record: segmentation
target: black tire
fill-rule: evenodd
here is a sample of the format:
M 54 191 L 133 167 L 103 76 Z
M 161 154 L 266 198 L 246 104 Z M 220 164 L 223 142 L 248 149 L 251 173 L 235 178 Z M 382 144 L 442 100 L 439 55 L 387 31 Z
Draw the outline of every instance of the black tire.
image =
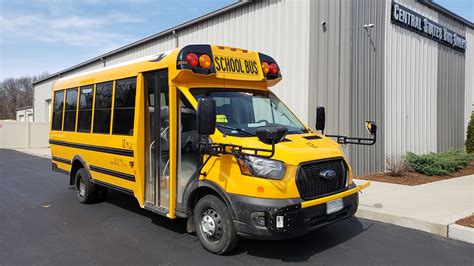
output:
M 96 197 L 96 202 L 102 202 L 106 200 L 108 192 L 108 188 L 107 187 L 99 186 L 101 185 L 96 185 L 97 194 Z
M 236 232 L 232 218 L 229 210 L 225 203 L 219 198 L 213 195 L 206 195 L 198 201 L 194 209 L 194 222 L 197 236 L 205 249 L 216 254 L 223 254 L 229 252 L 235 248 L 238 242 L 239 238 Z M 210 235 L 209 227 L 206 228 L 200 223 L 206 219 L 211 219 L 210 223 L 207 221 L 203 223 L 209 224 L 214 224 L 215 229 L 213 235 Z M 209 217 L 215 218 L 213 220 Z M 208 233 L 206 234 L 206 229 Z
M 93 184 L 87 172 L 83 167 L 76 172 L 75 178 L 75 182 L 76 196 L 81 203 L 86 204 L 94 203 L 97 199 L 97 190 L 96 185 Z

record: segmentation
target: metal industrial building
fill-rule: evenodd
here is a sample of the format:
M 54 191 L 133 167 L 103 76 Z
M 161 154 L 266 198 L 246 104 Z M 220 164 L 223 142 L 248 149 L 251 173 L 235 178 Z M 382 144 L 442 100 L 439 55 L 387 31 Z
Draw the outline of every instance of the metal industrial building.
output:
M 366 136 L 364 120 L 375 120 L 379 126 L 379 139 L 375 146 L 349 146 L 345 148 L 357 175 L 383 170 L 387 156 L 402 155 L 409 151 L 419 153 L 434 152 L 463 147 L 468 120 L 472 107 L 474 76 L 474 24 L 429 1 L 401 0 L 394 1 L 384 0 L 283 0 L 257 1 L 238 2 L 201 17 L 92 59 L 35 82 L 34 116 L 36 121 L 48 121 L 52 86 L 56 79 L 81 72 L 96 69 L 192 43 L 211 43 L 238 47 L 259 51 L 270 55 L 278 61 L 284 80 L 272 89 L 301 118 L 311 126 L 315 124 L 315 109 L 317 105 L 326 107 L 327 128 L 325 133 L 336 133 L 354 136 Z

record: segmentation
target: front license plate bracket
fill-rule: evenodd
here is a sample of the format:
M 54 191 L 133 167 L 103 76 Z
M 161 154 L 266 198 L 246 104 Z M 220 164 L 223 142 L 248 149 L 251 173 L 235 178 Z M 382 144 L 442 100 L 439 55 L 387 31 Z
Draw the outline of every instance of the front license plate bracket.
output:
M 326 203 L 326 214 L 332 214 L 337 212 L 343 209 L 344 205 L 343 203 L 343 199 L 341 198 L 339 199 L 335 199 L 337 200 L 330 201 Z

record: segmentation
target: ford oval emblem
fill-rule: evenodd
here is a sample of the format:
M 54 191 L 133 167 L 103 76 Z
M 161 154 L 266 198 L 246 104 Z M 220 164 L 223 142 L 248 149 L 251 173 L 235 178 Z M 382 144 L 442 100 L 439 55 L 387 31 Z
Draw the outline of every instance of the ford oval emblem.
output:
M 327 179 L 331 179 L 335 177 L 336 176 L 336 172 L 333 170 L 324 170 L 319 173 L 320 176 Z

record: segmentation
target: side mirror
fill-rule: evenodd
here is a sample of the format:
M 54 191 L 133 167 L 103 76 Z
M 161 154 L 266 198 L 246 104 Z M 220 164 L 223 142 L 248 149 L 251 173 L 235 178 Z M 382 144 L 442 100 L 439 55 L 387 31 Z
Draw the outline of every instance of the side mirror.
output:
M 325 126 L 325 108 L 321 106 L 318 106 L 316 110 L 316 130 L 320 130 L 323 132 L 324 132 Z
M 264 143 L 270 145 L 276 144 L 277 143 L 283 140 L 286 135 L 288 130 L 286 127 L 280 126 L 262 126 L 256 128 L 256 134 L 259 140 Z
M 377 126 L 375 122 L 371 121 L 366 121 L 366 127 L 368 131 L 371 135 L 375 135 L 377 131 Z
M 214 134 L 216 126 L 216 104 L 214 99 L 210 98 L 203 98 L 198 100 L 197 115 L 197 130 L 200 135 L 210 135 Z

